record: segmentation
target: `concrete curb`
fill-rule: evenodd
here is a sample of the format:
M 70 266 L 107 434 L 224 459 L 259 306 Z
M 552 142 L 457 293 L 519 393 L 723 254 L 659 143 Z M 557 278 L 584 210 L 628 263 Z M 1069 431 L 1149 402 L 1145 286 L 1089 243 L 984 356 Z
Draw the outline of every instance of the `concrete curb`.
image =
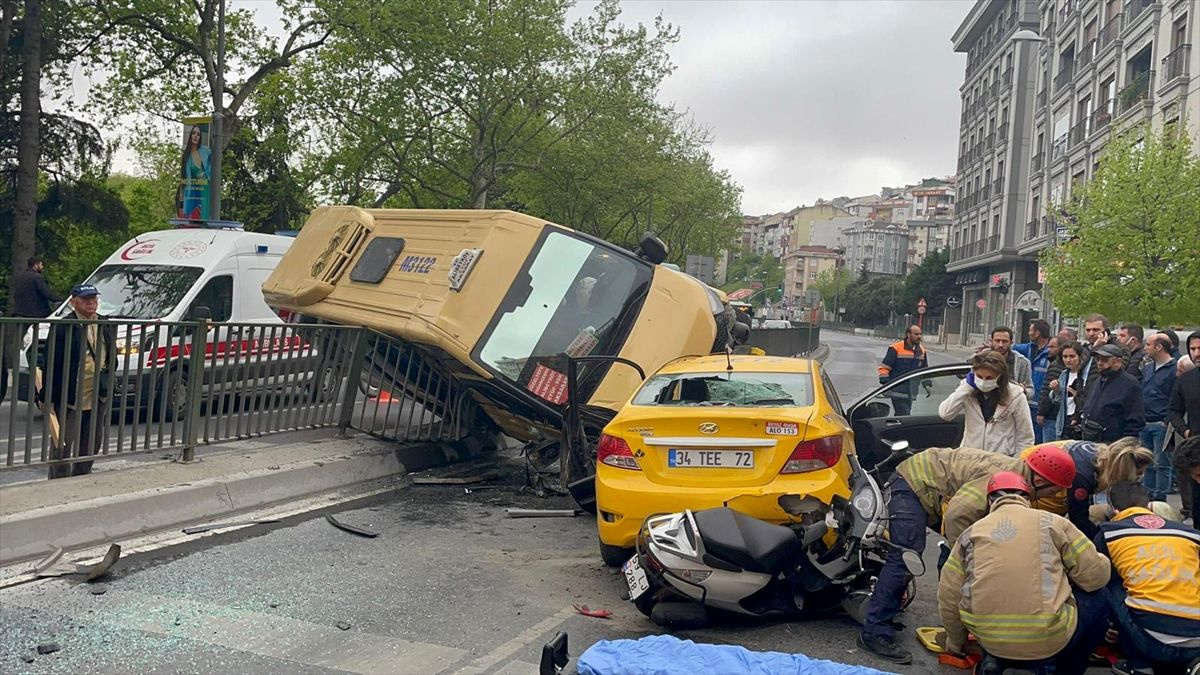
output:
M 326 456 L 307 456 L 297 461 L 220 474 L 220 457 L 205 460 L 208 477 L 128 492 L 119 492 L 9 514 L 0 518 L 0 565 L 42 557 L 56 546 L 69 550 L 121 540 L 191 523 L 220 519 L 246 511 L 375 480 L 478 456 L 476 450 L 452 444 L 424 444 L 397 447 L 368 439 L 326 441 L 329 452 Z M 48 482 L 22 489 L 54 490 L 57 486 Z M 180 465 L 168 465 L 177 473 Z
M 815 350 L 808 355 L 808 357 L 823 364 L 828 358 L 831 352 L 831 349 L 829 345 L 825 343 L 821 343 Z

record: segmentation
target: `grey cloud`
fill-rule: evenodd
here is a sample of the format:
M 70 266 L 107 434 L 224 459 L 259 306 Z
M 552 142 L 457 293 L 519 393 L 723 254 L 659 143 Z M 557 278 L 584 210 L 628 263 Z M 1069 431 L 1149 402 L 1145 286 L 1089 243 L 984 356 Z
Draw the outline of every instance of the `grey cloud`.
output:
M 657 13 L 680 28 L 681 40 L 671 53 L 678 70 L 663 84 L 662 99 L 692 112 L 698 122 L 712 129 L 715 140 L 713 151 L 718 166 L 729 170 L 744 189 L 743 211 L 754 213 L 774 211 L 840 194 L 866 194 L 881 187 L 954 172 L 960 105 L 957 91 L 963 77 L 964 57 L 951 51 L 950 36 L 972 5 L 969 1 L 831 2 L 812 0 L 805 2 L 626 2 L 621 20 L 650 23 Z

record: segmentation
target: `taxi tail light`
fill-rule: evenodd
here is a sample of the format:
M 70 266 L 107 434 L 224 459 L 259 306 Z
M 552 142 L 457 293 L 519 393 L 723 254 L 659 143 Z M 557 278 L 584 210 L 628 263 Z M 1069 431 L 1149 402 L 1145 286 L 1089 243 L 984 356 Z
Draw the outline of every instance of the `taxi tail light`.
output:
M 797 445 L 789 457 L 780 473 L 785 474 L 800 473 L 824 469 L 832 467 L 840 460 L 842 453 L 842 439 L 840 435 L 826 437 L 803 441 Z
M 641 470 L 628 444 L 621 438 L 602 433 L 597 448 L 597 462 L 618 468 L 634 470 Z

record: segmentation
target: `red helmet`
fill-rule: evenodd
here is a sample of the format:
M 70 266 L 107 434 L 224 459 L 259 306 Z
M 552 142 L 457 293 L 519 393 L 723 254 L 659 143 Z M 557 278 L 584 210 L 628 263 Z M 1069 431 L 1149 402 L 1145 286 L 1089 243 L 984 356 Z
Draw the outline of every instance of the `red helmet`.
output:
M 990 497 L 994 492 L 1005 491 L 1020 491 L 1028 495 L 1032 495 L 1032 490 L 1025 478 L 1020 473 L 1005 471 L 994 474 L 989 480 L 987 486 L 987 493 Z
M 1031 470 L 1060 488 L 1068 488 L 1073 482 L 1076 470 L 1074 461 L 1068 452 L 1063 448 L 1054 444 L 1044 444 L 1033 448 L 1032 452 L 1025 456 L 1024 461 Z

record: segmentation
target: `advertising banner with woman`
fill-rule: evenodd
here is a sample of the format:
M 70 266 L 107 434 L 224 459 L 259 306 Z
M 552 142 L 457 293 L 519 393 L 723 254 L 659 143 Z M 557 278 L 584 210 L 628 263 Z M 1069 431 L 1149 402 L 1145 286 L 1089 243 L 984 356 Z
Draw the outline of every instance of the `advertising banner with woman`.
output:
M 182 153 L 180 165 L 180 182 L 177 199 L 178 218 L 193 220 L 205 220 L 209 218 L 210 193 L 210 127 L 212 118 L 208 116 L 202 117 L 189 117 L 184 119 L 184 133 Z

